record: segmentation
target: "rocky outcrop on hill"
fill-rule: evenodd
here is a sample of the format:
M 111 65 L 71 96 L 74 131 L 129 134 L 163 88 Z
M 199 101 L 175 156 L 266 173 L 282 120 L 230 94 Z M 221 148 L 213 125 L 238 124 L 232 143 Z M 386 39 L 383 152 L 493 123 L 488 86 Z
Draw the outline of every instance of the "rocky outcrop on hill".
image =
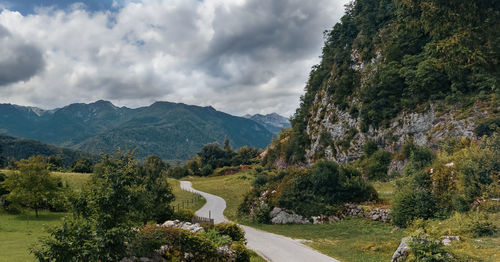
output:
M 376 129 L 371 126 L 366 130 L 362 130 L 361 119 L 337 107 L 328 94 L 320 92 L 315 97 L 316 110 L 311 111 L 312 116 L 308 123 L 306 132 L 309 136 L 311 143 L 306 151 L 306 157 L 308 164 L 312 164 L 316 159 L 324 158 L 341 163 L 351 162 L 359 158 L 362 154 L 362 148 L 368 140 L 375 141 L 379 146 L 392 153 L 397 152 L 406 141 L 412 139 L 418 145 L 437 146 L 439 142 L 449 137 L 458 137 L 475 138 L 474 130 L 479 118 L 486 118 L 490 116 L 488 111 L 482 110 L 480 106 L 474 106 L 469 114 L 464 114 L 462 110 L 450 106 L 446 111 L 441 103 L 430 103 L 427 108 L 413 111 L 403 111 L 391 121 L 389 126 L 380 127 Z M 401 170 L 401 163 L 392 163 L 392 170 Z M 353 107 L 357 101 L 353 101 Z

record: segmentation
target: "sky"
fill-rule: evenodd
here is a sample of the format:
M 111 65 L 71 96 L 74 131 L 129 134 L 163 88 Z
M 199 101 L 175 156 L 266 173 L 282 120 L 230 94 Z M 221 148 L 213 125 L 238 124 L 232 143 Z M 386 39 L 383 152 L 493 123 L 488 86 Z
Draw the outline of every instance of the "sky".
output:
M 288 117 L 292 115 L 299 104 L 311 67 L 320 61 L 324 30 L 331 29 L 344 13 L 344 6 L 348 0 L 146 0 L 92 0 L 86 1 L 56 0 L 0 0 L 0 103 L 9 103 L 51 109 L 74 103 L 86 103 L 98 100 L 108 100 L 119 106 L 136 107 L 147 106 L 156 101 L 178 102 L 202 106 L 212 106 L 218 110 L 237 115 L 275 112 Z

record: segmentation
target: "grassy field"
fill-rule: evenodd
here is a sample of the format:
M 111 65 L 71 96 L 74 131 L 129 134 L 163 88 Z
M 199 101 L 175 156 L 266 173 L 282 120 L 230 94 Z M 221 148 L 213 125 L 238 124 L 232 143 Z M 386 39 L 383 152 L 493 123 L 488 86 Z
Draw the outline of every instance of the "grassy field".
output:
M 54 213 L 46 211 L 41 211 L 39 217 L 36 219 L 33 211 L 27 211 L 26 213 L 17 215 L 7 214 L 0 209 L 0 262 L 15 262 L 34 261 L 34 257 L 30 253 L 28 249 L 37 242 L 39 238 L 47 235 L 46 231 L 47 227 L 55 226 L 59 224 L 62 218 L 67 213 Z
M 176 206 L 174 207 L 177 208 L 177 206 L 182 206 L 184 202 L 184 209 L 190 210 L 194 212 L 202 207 L 206 202 L 205 198 L 201 197 L 198 197 L 198 195 L 185 191 L 180 188 L 180 181 L 178 180 L 169 178 L 168 181 L 172 188 L 172 191 L 175 196 L 175 200 L 172 202 L 172 206 Z
M 393 253 L 397 248 L 403 235 L 403 231 L 394 229 L 391 225 L 379 222 L 374 222 L 367 219 L 357 218 L 347 219 L 332 224 L 316 225 L 269 225 L 249 223 L 249 225 L 259 229 L 297 239 L 303 239 L 305 244 L 327 255 L 343 261 L 390 261 Z
M 237 210 L 239 205 L 243 200 L 246 193 L 250 191 L 251 185 L 255 177 L 248 171 L 244 171 L 234 175 L 213 177 L 199 177 L 187 179 L 193 183 L 193 188 L 219 196 L 226 200 L 226 210 L 224 211 L 224 215 L 231 220 L 236 221 L 238 220 L 237 215 Z

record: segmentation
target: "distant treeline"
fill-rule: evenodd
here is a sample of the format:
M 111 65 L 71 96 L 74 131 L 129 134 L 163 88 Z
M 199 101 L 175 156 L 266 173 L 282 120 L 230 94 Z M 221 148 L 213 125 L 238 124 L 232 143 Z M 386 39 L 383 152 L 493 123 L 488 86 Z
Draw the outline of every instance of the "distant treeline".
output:
M 98 156 L 86 152 L 62 148 L 42 143 L 38 141 L 29 139 L 16 138 L 4 135 L 0 135 L 0 167 L 4 167 L 21 159 L 27 159 L 32 156 L 41 155 L 47 157 L 49 162 L 58 167 L 65 168 L 69 168 L 77 162 L 78 160 L 85 159 L 93 164 L 98 161 Z

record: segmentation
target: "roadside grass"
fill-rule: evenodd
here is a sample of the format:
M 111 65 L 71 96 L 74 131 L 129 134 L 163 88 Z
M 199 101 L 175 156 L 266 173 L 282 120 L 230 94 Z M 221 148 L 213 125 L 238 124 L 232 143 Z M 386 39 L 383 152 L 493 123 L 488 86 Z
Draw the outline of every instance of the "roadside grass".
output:
M 193 211 L 194 212 L 201 208 L 206 203 L 206 199 L 198 195 L 181 189 L 180 186 L 180 181 L 172 178 L 168 178 L 168 182 L 171 186 L 172 192 L 175 196 L 175 200 L 171 204 L 177 210 L 178 205 L 181 209 L 184 205 L 184 209 Z
M 39 238 L 48 235 L 47 228 L 59 225 L 62 218 L 68 213 L 57 213 L 46 211 L 41 211 L 38 218 L 35 217 L 34 211 L 25 211 L 21 214 L 15 215 L 6 213 L 0 209 L 0 262 L 16 262 L 33 261 L 35 260 L 32 254 L 30 254 L 29 248 L 38 242 Z
M 390 261 L 393 253 L 397 248 L 404 234 L 403 230 L 399 229 L 395 229 L 392 225 L 363 218 L 354 218 L 350 219 L 345 219 L 331 224 L 315 225 L 272 225 L 252 223 L 248 223 L 248 225 L 262 230 L 290 237 L 295 239 L 299 239 L 305 244 L 327 255 L 343 261 Z
M 191 181 L 195 189 L 219 196 L 226 200 L 226 207 L 224 214 L 227 218 L 233 221 L 238 221 L 238 206 L 243 202 L 245 194 L 250 191 L 252 183 L 255 177 L 253 175 L 251 171 L 246 170 L 233 175 L 210 177 L 191 177 L 187 179 Z

